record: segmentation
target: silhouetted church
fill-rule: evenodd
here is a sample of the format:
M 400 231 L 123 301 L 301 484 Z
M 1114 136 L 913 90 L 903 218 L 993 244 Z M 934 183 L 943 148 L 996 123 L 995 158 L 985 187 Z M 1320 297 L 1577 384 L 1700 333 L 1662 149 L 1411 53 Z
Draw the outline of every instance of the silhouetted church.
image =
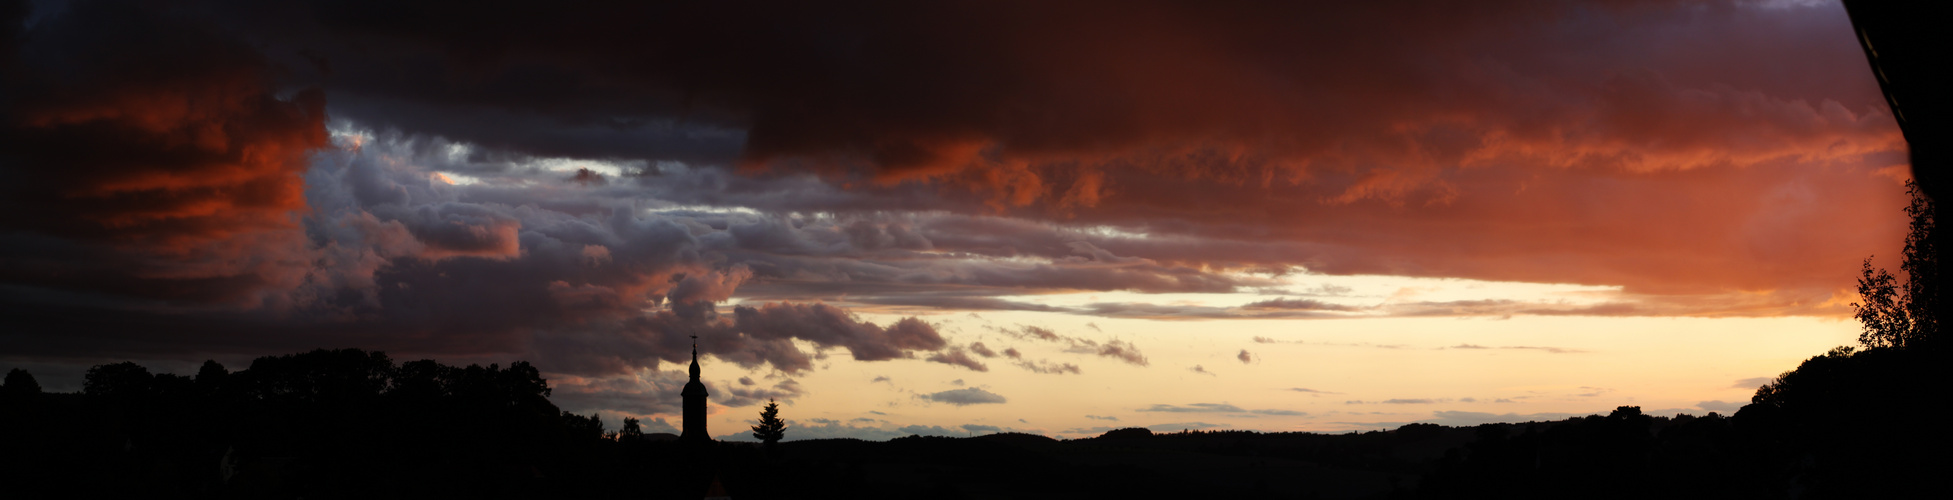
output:
M 693 335 L 694 343 L 692 354 L 692 360 L 689 371 L 690 379 L 681 392 L 683 409 L 682 433 L 679 441 L 698 442 L 711 440 L 707 430 L 706 413 L 706 404 L 709 393 L 700 380 L 700 370 L 696 342 L 697 337 Z

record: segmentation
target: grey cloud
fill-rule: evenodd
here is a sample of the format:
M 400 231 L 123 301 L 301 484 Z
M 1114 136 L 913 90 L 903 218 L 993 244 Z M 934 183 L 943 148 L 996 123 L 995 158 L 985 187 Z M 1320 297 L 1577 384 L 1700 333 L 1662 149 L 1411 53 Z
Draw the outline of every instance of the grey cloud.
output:
M 934 327 L 913 317 L 900 320 L 884 328 L 872 323 L 860 322 L 850 314 L 838 308 L 824 304 L 769 303 L 758 307 L 739 306 L 734 309 L 736 328 L 762 340 L 802 339 L 824 346 L 846 347 L 856 360 L 875 361 L 911 357 L 907 350 L 939 350 L 948 345 Z
M 1249 351 L 1243 349 L 1237 354 L 1236 358 L 1245 364 L 1253 363 L 1254 357 Z
M 1742 408 L 1743 404 L 1735 402 L 1726 402 L 1718 400 L 1700 401 L 1696 406 L 1701 409 L 1706 411 L 1721 412 L 1726 414 L 1734 412 Z
M 640 419 L 640 430 L 647 434 L 661 433 L 680 434 L 680 429 L 670 423 L 663 417 Z M 622 429 L 621 420 L 620 424 L 617 428 Z
M 1265 301 L 1254 302 L 1239 307 L 1243 309 L 1251 310 L 1266 309 L 1308 311 L 1329 311 L 1348 312 L 1365 310 L 1365 308 L 1328 303 L 1311 299 L 1291 299 L 1284 297 Z
M 947 364 L 954 366 L 958 366 L 978 372 L 987 372 L 988 368 L 986 364 L 969 356 L 962 347 L 953 347 L 946 350 L 938 352 L 926 358 L 925 361 Z
M 892 429 L 873 419 L 855 419 L 846 423 L 823 419 L 819 422 L 786 419 L 788 430 L 782 441 L 794 441 L 820 439 L 843 439 L 847 438 L 877 441 L 883 441 L 911 434 Z M 715 437 L 719 441 L 749 442 L 758 442 L 748 430 Z M 858 423 L 869 425 L 853 425 Z
M 1035 326 L 1019 325 L 1017 329 L 1001 328 L 994 328 L 998 331 L 1021 339 L 1049 341 L 1060 341 L 1067 338 L 1047 328 Z
M 1003 428 L 997 426 L 973 424 L 966 424 L 959 426 L 970 434 L 975 435 L 983 433 L 988 433 L 992 434 L 1002 432 Z
M 1116 421 L 1120 420 L 1116 417 L 1110 416 L 1085 415 L 1085 418 L 1096 420 Z
M 643 377 L 619 377 L 587 380 L 581 383 L 552 381 L 551 402 L 565 410 L 577 413 L 601 412 L 645 416 L 657 414 L 674 415 L 679 413 L 680 392 L 689 377 L 680 372 L 649 372 Z
M 1774 381 L 1774 377 L 1756 377 L 1737 380 L 1729 388 L 1738 389 L 1753 390 L 1770 383 Z
M 1199 430 L 1230 427 L 1230 425 L 1200 422 L 1182 422 L 1180 423 L 1169 423 L 1149 425 L 1144 427 L 1155 432 L 1176 432 L 1186 430 Z
M 951 430 L 940 426 L 934 426 L 910 425 L 897 428 L 898 432 L 905 435 L 935 436 L 948 437 L 959 437 L 965 435 L 965 433 Z
M 1137 410 L 1135 411 L 1152 412 L 1191 413 L 1246 413 L 1246 410 L 1230 404 L 1195 403 L 1183 406 L 1166 404 L 1156 404 L 1150 407 Z
M 1026 361 L 1015 363 L 1015 365 L 1035 373 L 1046 374 L 1080 374 L 1081 370 L 1078 366 L 1070 363 L 1052 363 L 1045 360 L 1031 361 Z
M 1149 364 L 1146 358 L 1132 343 L 1118 340 L 1112 340 L 1099 345 L 1094 349 L 1090 349 L 1091 346 L 1087 346 L 1086 352 L 1093 352 L 1100 356 L 1114 358 L 1135 366 L 1145 366 Z
M 931 401 L 947 403 L 957 406 L 963 406 L 975 404 L 1000 404 L 1006 402 L 1006 398 L 1000 395 L 986 391 L 980 388 L 969 388 L 950 390 L 929 394 L 923 397 Z
M 852 299 L 862 303 L 891 306 L 914 306 L 941 309 L 964 310 L 1028 311 L 1051 312 L 1070 312 L 1067 309 L 1040 304 L 1007 300 L 987 297 L 915 295 L 885 296 L 857 297 Z
M 776 400 L 792 403 L 796 398 L 804 393 L 799 383 L 792 379 L 786 379 L 769 388 L 728 387 L 721 393 L 715 393 L 714 401 L 720 404 L 731 407 L 744 407 Z
M 997 356 L 997 353 L 981 342 L 975 342 L 969 345 L 970 351 L 987 358 L 993 358 Z

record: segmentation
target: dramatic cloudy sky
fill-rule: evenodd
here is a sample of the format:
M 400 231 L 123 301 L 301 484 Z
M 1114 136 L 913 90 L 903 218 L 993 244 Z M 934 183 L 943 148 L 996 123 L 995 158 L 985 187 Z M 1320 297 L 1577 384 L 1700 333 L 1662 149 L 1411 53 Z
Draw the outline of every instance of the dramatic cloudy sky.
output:
M 1454 424 L 1578 415 L 1632 404 L 1659 413 L 1733 411 L 1766 378 L 1854 337 L 1851 285 L 1862 258 L 1891 267 L 1903 232 L 1904 145 L 1838 4 L 1800 1 L 1160 2 L 863 2 L 5 1 L 0 17 L 0 366 L 29 368 L 52 390 L 76 390 L 88 365 L 128 359 L 179 373 L 208 358 L 240 368 L 255 356 L 352 346 L 450 363 L 531 361 L 546 373 L 564 409 L 673 424 L 693 334 L 699 337 L 716 434 L 734 434 L 768 397 L 782 401 L 796 437 L 1032 432 L 1071 437 L 1122 427 L 1343 431 L 1430 421 Z

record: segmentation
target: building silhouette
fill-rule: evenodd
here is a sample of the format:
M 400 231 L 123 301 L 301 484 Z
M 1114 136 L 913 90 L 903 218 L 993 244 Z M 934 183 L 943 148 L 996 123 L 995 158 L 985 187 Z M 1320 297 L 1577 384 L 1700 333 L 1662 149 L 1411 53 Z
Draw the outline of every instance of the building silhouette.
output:
M 700 380 L 700 370 L 697 351 L 696 336 L 692 336 L 694 343 L 692 353 L 692 360 L 689 371 L 690 379 L 681 392 L 683 411 L 682 433 L 679 437 L 681 441 L 695 442 L 710 441 L 706 419 L 706 410 L 708 391 Z

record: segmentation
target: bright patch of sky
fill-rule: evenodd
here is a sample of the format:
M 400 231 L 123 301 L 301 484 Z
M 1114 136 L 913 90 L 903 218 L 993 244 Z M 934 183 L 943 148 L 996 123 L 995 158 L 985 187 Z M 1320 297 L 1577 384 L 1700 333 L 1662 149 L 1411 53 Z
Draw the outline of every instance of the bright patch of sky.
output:
M 1186 305 L 1213 307 L 1240 307 L 1281 297 L 1304 298 L 1337 305 L 1365 307 L 1404 302 L 1440 302 L 1500 299 L 1527 302 L 1544 302 L 1577 306 L 1603 303 L 1622 292 L 1619 286 L 1601 286 L 1484 281 L 1462 279 L 1364 275 L 1346 276 L 1303 275 L 1279 278 L 1284 285 L 1225 294 L 1205 293 L 1166 293 L 1150 294 L 1118 291 L 1006 296 L 1001 299 L 1062 307 L 1075 307 L 1098 303 L 1115 302 Z M 1030 262 L 1042 262 L 1034 259 L 1014 259 Z

